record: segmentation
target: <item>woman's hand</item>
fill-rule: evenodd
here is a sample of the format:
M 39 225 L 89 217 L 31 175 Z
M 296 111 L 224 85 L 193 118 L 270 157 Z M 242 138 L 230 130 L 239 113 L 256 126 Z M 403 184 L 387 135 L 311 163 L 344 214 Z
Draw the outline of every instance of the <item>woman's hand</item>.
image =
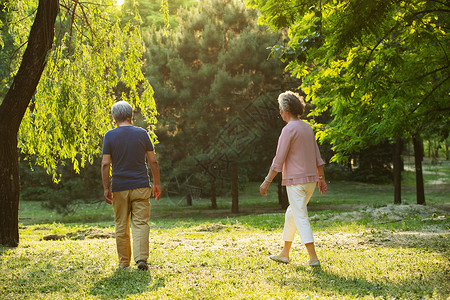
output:
M 327 190 L 327 185 L 325 179 L 319 179 L 318 185 L 319 189 L 319 191 L 322 193 L 320 194 L 324 194 Z
M 270 183 L 266 181 L 262 181 L 264 182 L 260 185 L 260 194 L 263 196 L 267 196 L 267 191 L 269 187 Z

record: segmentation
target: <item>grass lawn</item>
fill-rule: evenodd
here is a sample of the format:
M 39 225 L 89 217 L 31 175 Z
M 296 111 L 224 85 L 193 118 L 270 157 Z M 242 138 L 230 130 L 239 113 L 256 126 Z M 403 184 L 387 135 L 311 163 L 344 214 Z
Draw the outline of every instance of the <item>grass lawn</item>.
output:
M 426 185 L 426 206 L 415 206 L 414 189 L 406 184 L 403 191 L 404 205 L 393 205 L 392 187 L 348 182 L 330 182 L 328 193 L 323 196 L 316 193 L 310 203 L 310 216 L 317 250 L 323 266 L 317 270 L 304 265 L 308 255 L 299 241 L 294 242 L 289 265 L 281 265 L 269 260 L 268 255 L 280 252 L 284 213 L 278 207 L 275 188 L 267 198 L 258 196 L 258 183 L 250 183 L 240 196 L 240 214 L 230 214 L 231 200 L 227 198 L 218 198 L 219 210 L 210 211 L 208 199 L 194 199 L 193 207 L 185 207 L 182 199 L 161 199 L 159 203 L 152 202 L 149 272 L 132 269 L 117 270 L 117 256 L 115 246 L 112 208 L 102 203 L 80 206 L 73 215 L 63 216 L 42 209 L 38 203 L 22 202 L 20 209 L 20 245 L 16 248 L 0 248 L 0 299 L 446 299 L 450 296 L 449 203 L 450 186 L 448 182 Z M 50 233 L 63 239 L 44 240 Z

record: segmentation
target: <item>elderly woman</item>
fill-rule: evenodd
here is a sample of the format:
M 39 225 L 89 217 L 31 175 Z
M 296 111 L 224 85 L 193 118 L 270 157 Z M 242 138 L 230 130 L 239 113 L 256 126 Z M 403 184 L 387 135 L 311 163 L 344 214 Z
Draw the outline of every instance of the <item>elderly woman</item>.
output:
M 260 187 L 261 195 L 266 196 L 270 184 L 278 172 L 282 172 L 282 185 L 286 186 L 289 203 L 285 216 L 284 232 L 283 233 L 284 247 L 279 255 L 269 256 L 272 260 L 282 263 L 288 263 L 290 250 L 296 231 L 298 231 L 302 242 L 305 246 L 309 255 L 308 265 L 315 266 L 320 265 L 315 249 L 313 236 L 307 213 L 307 205 L 314 191 L 317 181 L 321 194 L 325 193 L 327 189 L 323 167 L 324 163 L 321 157 L 314 133 L 309 124 L 299 119 L 305 110 L 305 103 L 303 97 L 292 91 L 288 91 L 279 95 L 278 99 L 281 117 L 287 124 L 282 130 L 278 143 L 276 154 L 268 174 Z

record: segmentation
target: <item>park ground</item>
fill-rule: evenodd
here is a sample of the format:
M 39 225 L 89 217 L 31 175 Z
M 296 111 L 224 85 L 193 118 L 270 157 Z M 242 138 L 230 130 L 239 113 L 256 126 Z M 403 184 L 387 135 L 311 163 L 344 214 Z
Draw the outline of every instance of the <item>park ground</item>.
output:
M 290 265 L 275 264 L 267 256 L 280 252 L 284 213 L 279 207 L 274 188 L 266 198 L 258 195 L 258 183 L 249 183 L 240 195 L 240 214 L 230 214 L 231 198 L 218 198 L 219 210 L 210 210 L 208 199 L 194 199 L 192 207 L 186 207 L 182 198 L 163 198 L 157 203 L 152 199 L 149 270 L 145 272 L 133 268 L 118 270 L 115 246 L 112 208 L 102 202 L 77 207 L 73 214 L 62 215 L 43 209 L 38 202 L 22 202 L 20 209 L 20 245 L 15 248 L 0 248 L 0 299 L 447 299 L 450 295 L 449 231 L 450 193 L 450 163 L 444 162 L 424 168 L 427 206 L 415 205 L 414 177 L 409 170 L 404 173 L 402 205 L 393 205 L 393 190 L 391 186 L 338 181 L 329 183 L 329 192 L 322 196 L 316 191 L 309 205 L 310 217 L 322 266 L 314 269 L 304 265 L 307 259 L 306 252 L 298 241 L 294 243 Z

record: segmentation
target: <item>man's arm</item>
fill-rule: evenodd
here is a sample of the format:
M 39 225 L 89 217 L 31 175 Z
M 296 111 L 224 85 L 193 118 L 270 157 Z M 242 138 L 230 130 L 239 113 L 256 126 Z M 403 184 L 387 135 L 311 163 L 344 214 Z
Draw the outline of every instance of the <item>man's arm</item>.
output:
M 147 151 L 146 154 L 148 162 L 149 163 L 152 174 L 153 180 L 153 185 L 152 194 L 155 198 L 156 201 L 158 201 L 160 197 L 161 193 L 160 180 L 160 176 L 159 165 L 154 151 Z
M 104 190 L 104 194 L 105 202 L 109 204 L 112 204 L 113 199 L 112 198 L 112 194 L 110 188 L 110 173 L 111 159 L 111 155 L 107 154 L 104 154 L 102 158 L 102 164 L 101 168 L 102 180 Z

